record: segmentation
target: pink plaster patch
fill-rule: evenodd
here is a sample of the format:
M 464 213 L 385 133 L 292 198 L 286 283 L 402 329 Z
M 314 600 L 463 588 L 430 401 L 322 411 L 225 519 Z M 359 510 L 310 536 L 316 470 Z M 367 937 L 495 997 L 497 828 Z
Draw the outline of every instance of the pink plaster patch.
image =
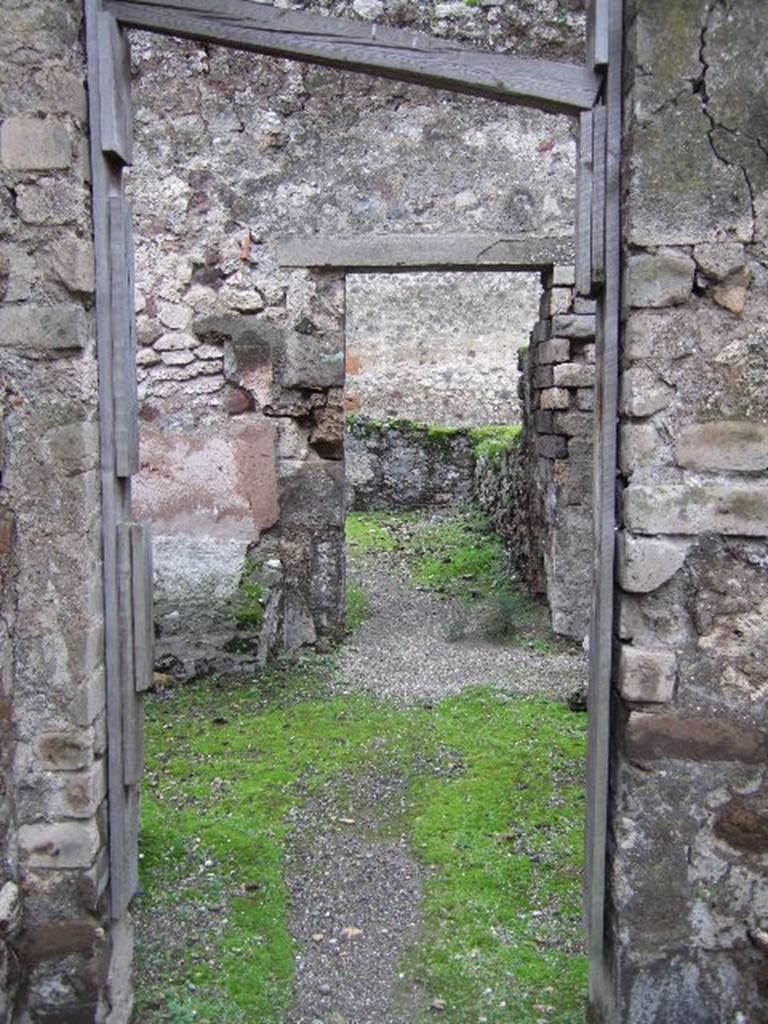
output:
M 141 429 L 141 470 L 133 481 L 133 501 L 136 518 L 151 520 L 158 533 L 191 536 L 212 536 L 250 541 L 258 539 L 261 532 L 275 524 L 278 515 L 274 425 L 263 421 L 253 423 L 239 419 L 226 421 L 195 435 L 165 434 L 144 423 Z

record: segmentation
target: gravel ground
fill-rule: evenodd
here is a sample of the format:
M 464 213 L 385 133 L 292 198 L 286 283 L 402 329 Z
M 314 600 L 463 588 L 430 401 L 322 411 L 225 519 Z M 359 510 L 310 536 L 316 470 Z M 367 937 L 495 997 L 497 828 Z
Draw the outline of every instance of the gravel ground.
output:
M 285 1024 L 410 1024 L 410 1014 L 402 1017 L 404 1001 L 413 1008 L 419 993 L 403 994 L 398 988 L 397 963 L 404 949 L 416 936 L 420 912 L 422 868 L 409 858 L 405 837 L 387 835 L 387 821 L 402 808 L 404 782 L 397 777 L 345 778 L 344 812 L 340 813 L 333 791 L 298 809 L 290 816 L 294 826 L 287 864 L 287 883 L 291 898 L 290 933 L 304 947 L 296 961 L 297 971 L 295 1001 Z
M 286 879 L 291 899 L 290 932 L 303 948 L 297 962 L 295 1002 L 285 1024 L 408 1024 L 430 1011 L 420 991 L 403 991 L 397 971 L 398 960 L 407 945 L 417 937 L 424 869 L 410 858 L 404 837 L 390 835 L 388 825 L 403 807 L 403 781 L 395 777 L 372 776 L 344 779 L 344 809 L 339 811 L 334 789 L 304 804 L 293 813 Z M 341 692 L 366 692 L 404 702 L 433 701 L 471 685 L 492 683 L 507 692 L 523 695 L 541 694 L 561 700 L 586 683 L 586 662 L 582 653 L 538 654 L 530 650 L 490 643 L 477 636 L 477 623 L 463 622 L 466 638 L 453 642 L 445 637 L 457 607 L 412 585 L 392 558 L 378 557 L 350 563 L 347 575 L 370 596 L 370 616 L 343 647 L 339 663 Z
M 349 578 L 364 589 L 369 597 L 371 614 L 344 647 L 339 664 L 346 691 L 363 691 L 404 701 L 434 700 L 458 692 L 470 685 L 493 684 L 507 692 L 523 695 L 539 694 L 563 701 L 575 690 L 586 686 L 587 671 L 586 659 L 582 653 L 539 654 L 527 648 L 492 643 L 473 634 L 473 624 L 468 622 L 465 639 L 447 640 L 458 613 L 456 604 L 416 588 L 382 559 L 348 566 Z

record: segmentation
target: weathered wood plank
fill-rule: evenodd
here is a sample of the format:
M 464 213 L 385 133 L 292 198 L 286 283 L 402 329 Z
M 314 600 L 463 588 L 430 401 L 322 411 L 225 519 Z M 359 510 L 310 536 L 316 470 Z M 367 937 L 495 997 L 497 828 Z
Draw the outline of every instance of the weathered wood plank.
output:
M 100 125 L 102 150 L 124 164 L 130 165 L 133 161 L 131 92 L 130 85 L 130 52 L 127 34 L 110 13 L 100 12 L 98 18 L 99 71 L 98 84 L 100 96 Z
M 574 114 L 592 107 L 602 81 L 591 67 L 491 53 L 414 32 L 381 27 L 375 24 L 277 8 L 248 0 L 105 0 L 105 7 L 124 25 L 264 53 L 540 108 L 549 111 Z
M 148 524 L 134 524 L 131 528 L 131 547 L 133 598 L 134 650 L 135 690 L 141 694 L 153 685 L 154 641 L 152 553 L 151 540 L 151 530 Z
M 614 641 L 615 559 L 621 280 L 621 184 L 623 0 L 609 0 L 609 60 L 606 87 L 607 137 L 605 223 L 605 286 L 599 301 L 598 318 L 593 521 L 594 563 L 592 615 L 590 635 L 589 726 L 587 777 L 585 921 L 589 959 L 590 1007 L 600 1019 L 614 1019 L 612 983 L 605 961 L 605 923 L 612 708 L 611 703 Z
M 135 524 L 119 523 L 117 530 L 117 559 L 120 642 L 120 668 L 122 697 L 123 779 L 125 787 L 138 783 L 142 769 L 142 724 L 139 713 L 140 701 L 136 694 L 134 653 L 135 647 L 133 604 L 134 582 L 133 578 L 132 533 Z
M 606 204 L 606 132 L 607 116 L 605 106 L 597 106 L 593 113 L 593 177 L 592 200 L 591 251 L 592 283 L 594 287 L 603 285 L 605 278 L 605 226 Z
M 575 214 L 575 286 L 577 294 L 584 296 L 590 295 L 592 290 L 592 266 L 591 257 L 592 245 L 591 234 L 592 212 L 593 170 L 592 160 L 593 152 L 593 113 L 589 111 L 580 115 L 579 133 L 577 151 L 576 201 Z
M 85 0 L 85 12 L 91 164 L 92 172 L 92 202 L 96 279 L 96 308 L 98 371 L 104 603 L 104 647 L 107 708 L 107 729 L 109 890 L 110 908 L 113 920 L 122 918 L 133 893 L 131 865 L 136 856 L 135 846 L 130 845 L 126 830 L 126 788 L 123 783 L 122 699 L 120 665 L 120 645 L 116 561 L 117 522 L 127 514 L 128 495 L 125 482 L 116 478 L 114 470 L 114 437 L 112 381 L 112 329 L 108 197 L 121 192 L 121 164 L 106 157 L 101 144 L 101 112 L 99 22 L 101 13 L 99 0 Z
M 108 201 L 112 339 L 112 382 L 114 413 L 115 471 L 118 477 L 128 477 L 139 470 L 138 410 L 135 331 L 133 305 L 133 249 L 130 205 L 120 196 L 112 196 Z
M 574 258 L 574 241 L 572 237 L 522 238 L 497 235 L 429 235 L 392 234 L 349 237 L 309 236 L 282 239 L 278 244 L 278 263 L 284 267 L 307 267 L 361 271 L 392 271 L 418 269 L 473 269 L 504 268 L 512 270 L 539 270 L 554 264 L 571 264 Z
M 602 70 L 608 63 L 608 29 L 609 7 L 608 0 L 589 0 L 587 15 L 587 58 L 592 67 Z

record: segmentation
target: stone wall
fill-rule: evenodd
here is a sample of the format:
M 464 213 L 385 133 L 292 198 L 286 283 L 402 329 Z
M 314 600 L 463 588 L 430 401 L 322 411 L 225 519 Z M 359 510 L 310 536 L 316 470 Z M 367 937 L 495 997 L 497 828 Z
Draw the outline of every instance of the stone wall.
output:
M 90 226 L 81 4 L 72 0 L 28 0 L 3 4 L 3 49 L 0 58 L 0 387 L 2 391 L 2 450 L 0 456 L 0 870 L 0 1020 L 64 1022 L 101 1020 L 128 995 L 111 969 L 113 943 L 128 942 L 126 930 L 110 933 L 105 892 L 105 736 L 101 568 L 99 452 L 93 303 L 94 273 Z M 117 955 L 125 962 L 129 952 L 124 944 Z
M 281 294 L 280 319 L 246 314 L 194 316 L 177 329 L 144 338 L 139 353 L 144 398 L 141 410 L 141 470 L 133 485 L 136 515 L 153 520 L 155 537 L 157 663 L 160 670 L 180 679 L 208 673 L 248 671 L 278 649 L 292 651 L 339 632 L 343 615 L 343 413 L 342 409 L 344 288 L 340 275 L 295 272 Z
M 420 424 L 407 421 L 383 422 L 356 415 L 348 416 L 345 449 L 347 508 L 358 511 L 396 511 L 468 504 L 473 498 L 475 468 L 474 445 L 469 431 L 456 428 L 436 428 L 430 424 Z
M 511 548 L 513 569 L 532 591 L 547 598 L 553 631 L 582 641 L 587 633 L 590 613 L 591 575 L 593 424 L 595 368 L 595 302 L 574 296 L 572 267 L 557 267 L 543 275 L 540 317 L 531 334 L 530 348 L 521 355 L 520 397 L 524 412 L 522 441 L 516 452 L 506 457 L 505 507 L 497 525 Z
M 182 677 L 218 670 L 249 669 L 279 644 L 298 647 L 338 628 L 341 614 L 342 522 L 341 404 L 344 298 L 341 279 L 279 268 L 276 242 L 287 235 L 495 231 L 561 236 L 571 230 L 573 214 L 574 143 L 570 119 L 351 74 L 132 32 L 135 162 L 129 180 L 135 206 L 138 355 L 141 419 L 142 469 L 133 486 L 138 514 L 154 523 L 159 668 Z M 546 2 L 538 26 L 527 12 L 463 5 L 335 2 L 301 5 L 345 15 L 428 25 L 444 35 L 525 50 L 541 43 L 560 56 L 581 45 L 582 14 Z M 486 409 L 483 421 L 516 409 L 514 355 L 509 356 L 502 396 Z M 312 523 L 295 521 L 310 492 L 338 505 L 314 510 Z M 467 390 L 456 368 L 452 386 L 433 363 L 430 368 L 444 392 Z M 257 590 L 262 596 L 263 619 L 243 612 Z M 353 323 L 362 280 L 350 285 Z M 286 616 L 266 611 L 285 600 L 292 593 Z M 473 388 L 489 376 L 481 371 L 465 375 Z M 458 285 L 451 293 L 455 313 L 462 314 Z M 489 339 L 479 341 L 475 359 L 479 366 Z M 379 285 L 362 306 L 373 310 Z M 404 394 L 398 416 L 410 415 Z
M 610 971 L 619 1002 L 613 1018 L 627 1023 L 765 1021 L 768 996 L 768 800 L 766 711 L 768 699 L 768 579 L 765 538 L 768 533 L 768 216 L 768 163 L 765 150 L 768 7 L 761 3 L 644 0 L 630 5 L 628 20 L 624 235 L 626 275 L 620 446 L 622 530 L 618 539 L 618 659 L 610 852 Z
M 485 272 L 421 273 L 401 274 L 350 274 L 347 279 L 345 408 L 381 420 L 400 418 L 449 427 L 519 423 L 520 409 L 517 394 L 517 351 L 525 346 L 537 313 L 540 294 L 539 274 Z

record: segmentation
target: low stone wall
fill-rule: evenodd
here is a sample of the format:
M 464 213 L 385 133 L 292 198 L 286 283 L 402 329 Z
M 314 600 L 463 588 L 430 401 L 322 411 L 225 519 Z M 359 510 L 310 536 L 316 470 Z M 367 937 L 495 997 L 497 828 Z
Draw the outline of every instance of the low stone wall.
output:
M 475 464 L 474 449 L 469 430 L 444 428 L 404 421 L 383 422 L 365 417 L 352 415 L 348 417 L 345 450 L 347 504 L 349 509 L 360 511 L 397 511 L 439 506 L 467 504 L 472 498 Z

